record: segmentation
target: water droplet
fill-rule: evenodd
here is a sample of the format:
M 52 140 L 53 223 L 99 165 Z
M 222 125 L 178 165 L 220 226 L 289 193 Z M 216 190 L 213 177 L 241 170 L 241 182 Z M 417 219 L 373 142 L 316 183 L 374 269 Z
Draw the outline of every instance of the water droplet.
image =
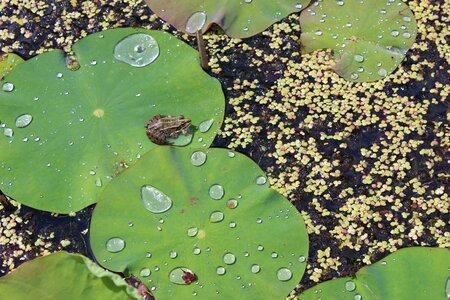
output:
M 364 61 L 364 57 L 362 55 L 358 54 L 357 54 L 354 56 L 354 60 L 360 63 L 362 63 Z
M 299 256 L 298 260 L 301 264 L 302 263 L 306 261 L 306 257 L 304 256 Z
M 253 1 L 251 0 L 244 0 L 245 3 L 251 3 Z
M 230 265 L 235 263 L 236 262 L 236 258 L 234 254 L 230 253 L 226 253 L 225 255 L 224 253 L 223 259 L 224 263 Z
M 169 278 L 172 283 L 184 285 L 188 285 L 197 280 L 197 277 L 194 272 L 187 268 L 183 267 L 178 267 L 174 269 L 169 273 Z
M 226 204 L 228 208 L 233 209 L 237 207 L 238 205 L 238 201 L 234 199 L 230 199 L 226 202 L 228 203 Z
M 210 186 L 209 191 L 209 195 L 212 199 L 219 200 L 223 197 L 224 193 L 224 189 L 221 185 L 217 184 L 213 184 L 215 185 Z
M 236 223 L 234 222 L 229 222 L 229 227 L 231 228 L 235 228 L 236 227 Z
M 395 30 L 394 29 L 391 33 L 391 34 L 393 37 L 397 37 L 399 35 L 399 31 Z
M 450 299 L 450 277 L 448 277 L 446 283 L 445 290 L 447 298 L 448 299 Z
M 145 255 L 146 258 L 151 258 L 152 256 L 153 255 L 149 252 L 148 251 Z
M 286 268 L 280 268 L 277 272 L 277 278 L 281 281 L 287 281 L 291 279 L 292 278 L 292 274 L 291 270 L 290 270 Z
M 144 185 L 141 189 L 141 198 L 143 202 L 146 209 L 153 213 L 162 213 L 170 209 L 172 205 L 172 200 L 166 195 L 159 190 L 152 186 L 148 185 Z
M 266 184 L 267 180 L 268 179 L 264 176 L 258 176 L 256 179 L 256 184 L 261 185 L 262 185 Z
M 405 38 L 411 38 L 411 34 L 409 32 L 405 32 L 401 35 Z
M 146 277 L 150 276 L 151 272 L 149 268 L 142 268 L 140 271 L 140 276 L 142 277 Z
M 211 213 L 210 218 L 210 222 L 212 223 L 216 223 L 220 222 L 224 219 L 224 215 L 223 213 L 219 211 L 214 211 L 216 212 Z
M 263 251 L 264 250 L 264 246 L 260 245 L 258 245 L 257 248 L 258 251 Z
M 381 9 L 380 12 L 382 14 L 386 14 L 387 10 L 386 12 L 386 9 Z
M 233 158 L 235 157 L 235 153 L 230 151 L 228 153 L 228 157 Z
M 159 55 L 159 47 L 157 41 L 151 36 L 147 34 L 141 33 L 136 33 L 128 36 L 118 42 L 114 49 L 114 57 L 118 60 L 126 63 L 132 66 L 137 67 L 143 67 L 148 65 L 156 60 Z
M 204 25 L 206 21 L 207 17 L 206 13 L 204 11 L 200 11 L 193 13 L 188 19 L 185 26 L 186 33 L 187 32 L 192 34 L 195 33 L 199 30 L 201 30 Z
M 387 265 L 387 262 L 385 261 L 383 261 L 382 260 L 381 265 Z
M 198 228 L 196 227 L 192 227 L 187 230 L 187 235 L 190 237 L 194 237 L 196 236 L 198 232 Z
M 10 138 L 14 135 L 14 131 L 10 128 L 5 127 L 3 131 L 5 136 Z
M 128 225 L 128 227 L 133 227 L 134 225 L 134 223 L 133 222 L 129 222 Z
M 362 296 L 358 294 L 357 293 L 354 297 L 354 300 L 362 300 Z
M 259 265 L 255 264 L 251 266 L 251 272 L 255 274 L 260 272 L 261 269 Z
M 21 128 L 27 127 L 31 122 L 32 122 L 33 118 L 31 115 L 27 114 L 22 114 L 16 118 L 15 123 L 16 127 Z
M 377 72 L 379 76 L 385 77 L 389 74 L 388 73 L 385 69 L 380 68 L 382 69 L 377 70 L 379 71 Z
M 61 73 L 57 73 L 56 76 L 58 78 L 62 78 L 63 76 L 63 74 Z
M 320 30 L 318 30 L 314 33 L 318 36 L 320 36 L 324 33 Z
M 170 250 L 169 256 L 171 259 L 175 259 L 178 255 L 177 252 L 172 250 L 171 252 Z
M 296 4 L 295 7 L 297 9 L 302 9 L 303 7 L 303 5 L 301 4 Z
M 192 153 L 190 160 L 193 165 L 198 167 L 199 166 L 203 165 L 206 161 L 207 157 L 206 153 L 205 153 L 201 151 L 196 151 Z
M 198 128 L 200 132 L 204 133 L 208 131 L 211 127 L 214 121 L 214 119 L 209 119 L 211 120 L 204 121 L 200 123 Z
M 401 19 L 403 19 L 403 21 L 407 22 L 411 22 L 412 18 L 411 20 L 411 17 L 407 16 L 405 16 Z
M 6 92 L 10 92 L 14 90 L 14 84 L 9 82 L 5 82 L 4 84 L 3 82 L 2 89 L 2 90 Z
M 278 256 L 279 255 L 275 252 L 272 252 L 271 255 L 272 258 L 277 258 Z
M 193 252 L 195 255 L 199 255 L 201 253 L 201 249 L 197 247 L 196 246 L 193 250 Z
M 337 5 L 342 6 L 344 5 L 344 1 L 337 1 L 337 3 L 336 1 Z
M 347 281 L 345 284 L 345 289 L 348 291 L 354 291 L 356 288 L 356 286 L 354 282 L 352 281 Z
M 97 61 L 95 60 L 93 60 L 89 63 L 92 65 L 97 65 Z
M 122 251 L 125 247 L 125 241 L 122 239 L 118 237 L 114 237 L 107 240 L 106 245 L 106 250 L 109 252 L 114 253 Z
M 226 269 L 224 267 L 220 266 L 216 268 L 216 274 L 220 275 L 224 275 L 226 273 Z
M 256 223 L 260 224 L 264 221 L 260 218 L 257 218 L 256 221 Z
M 102 186 L 102 182 L 101 178 L 96 178 L 95 180 L 95 184 L 97 187 L 101 187 Z
M 359 75 L 355 73 L 353 73 L 350 75 L 351 79 L 356 80 L 359 78 Z

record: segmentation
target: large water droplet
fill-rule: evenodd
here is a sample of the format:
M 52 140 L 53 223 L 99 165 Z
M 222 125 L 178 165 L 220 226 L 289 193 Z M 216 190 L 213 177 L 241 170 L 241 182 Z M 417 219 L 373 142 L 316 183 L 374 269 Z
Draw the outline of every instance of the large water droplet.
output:
M 125 247 L 125 241 L 122 239 L 118 237 L 114 237 L 107 240 L 106 245 L 106 250 L 109 252 L 114 253 L 122 251 Z
M 260 185 L 264 185 L 267 181 L 267 178 L 264 176 L 258 176 L 256 179 L 256 184 Z
M 230 265 L 235 263 L 236 262 L 236 258 L 234 254 L 230 253 L 226 253 L 225 255 L 224 253 L 223 259 L 224 263 Z
M 345 284 L 345 289 L 348 291 L 354 291 L 356 288 L 356 286 L 354 282 L 352 281 L 347 281 Z
M 224 196 L 224 189 L 221 185 L 217 184 L 213 184 L 215 185 L 210 186 L 209 190 L 209 194 L 212 199 L 219 200 Z
M 152 186 L 148 185 L 144 185 L 141 189 L 141 198 L 143 202 L 146 209 L 153 213 L 162 213 L 170 209 L 172 205 L 172 200 L 166 195 L 159 190 Z
M 144 268 L 140 270 L 140 276 L 143 277 L 148 277 L 151 273 L 150 269 L 148 268 Z
M 188 285 L 197 280 L 197 277 L 194 272 L 187 268 L 183 267 L 178 267 L 174 269 L 169 273 L 169 278 L 172 283 L 184 285 Z
M 287 281 L 291 279 L 292 277 L 292 273 L 289 269 L 285 268 L 280 268 L 277 272 L 277 278 L 281 281 Z
M 187 230 L 187 235 L 190 237 L 194 237 L 196 236 L 198 232 L 198 228 L 196 227 L 192 227 Z
M 2 90 L 6 92 L 10 92 L 14 90 L 14 84 L 9 82 L 5 82 L 4 84 L 3 82 L 2 89 Z
M 114 56 L 116 59 L 135 67 L 142 67 L 146 66 L 155 61 L 159 54 L 159 47 L 157 41 L 151 36 L 147 34 L 141 33 L 137 33 L 128 36 L 118 42 L 114 49 Z
M 223 213 L 219 211 L 214 211 L 216 212 L 211 213 L 210 218 L 210 222 L 215 223 L 221 222 L 224 218 L 224 214 Z
M 200 123 L 198 128 L 200 132 L 204 133 L 208 131 L 211 127 L 214 121 L 214 119 L 209 119 L 211 120 L 207 120 Z
M 251 266 L 251 272 L 255 274 L 260 272 L 261 269 L 259 265 L 255 264 Z
M 199 30 L 201 30 L 204 25 L 206 21 L 207 17 L 206 13 L 204 11 L 200 11 L 193 13 L 188 19 L 185 26 L 186 33 L 187 32 L 192 34 L 195 33 Z
M 219 275 L 224 275 L 226 273 L 226 269 L 224 267 L 220 266 L 216 268 L 216 273 Z
M 16 118 L 15 123 L 16 127 L 20 128 L 24 128 L 26 127 L 32 122 L 33 118 L 30 114 L 22 114 Z
M 190 160 L 193 165 L 198 167 L 199 166 L 203 165 L 206 161 L 207 157 L 206 153 L 205 153 L 201 151 L 196 151 L 192 153 Z

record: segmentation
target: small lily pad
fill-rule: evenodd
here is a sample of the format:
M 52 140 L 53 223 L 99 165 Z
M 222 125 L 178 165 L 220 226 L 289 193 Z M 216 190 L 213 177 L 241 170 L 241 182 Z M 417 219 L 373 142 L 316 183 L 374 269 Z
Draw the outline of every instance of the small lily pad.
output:
M 25 263 L 9 274 L 0 278 L 0 299 L 29 299 L 31 294 L 33 298 L 40 299 L 71 299 L 75 300 L 84 299 L 115 299 L 119 300 L 128 299 L 143 299 L 138 294 L 137 290 L 128 285 L 119 275 L 112 273 L 103 269 L 87 258 L 81 255 L 67 253 L 63 251 L 37 258 Z
M 229 151 L 225 149 L 211 149 L 207 150 L 168 147 L 155 149 L 145 155 L 140 161 L 111 182 L 102 194 L 101 199 L 94 210 L 90 228 L 90 239 L 93 252 L 100 263 L 106 268 L 120 272 L 129 272 L 139 276 L 154 294 L 157 299 L 214 299 L 218 297 L 225 299 L 282 299 L 299 283 L 306 266 L 304 258 L 308 255 L 308 237 L 303 219 L 300 214 L 292 204 L 266 184 L 258 184 L 256 179 L 264 175 L 258 166 L 248 158 L 237 153 L 234 158 L 229 158 Z M 163 212 L 148 210 L 148 200 L 156 203 L 167 202 L 167 198 L 171 199 L 169 208 Z M 112 238 L 120 238 L 126 246 L 119 251 L 108 251 L 108 241 Z M 208 157 L 200 166 L 192 160 L 192 154 L 202 152 Z M 152 194 L 149 198 L 141 192 L 152 185 Z
M 156 115 L 183 115 L 191 121 L 194 129 L 205 121 L 214 120 L 210 129 L 204 132 L 196 131 L 187 140 L 170 142 L 196 147 L 206 147 L 210 145 L 223 120 L 224 96 L 219 82 L 204 72 L 198 62 L 198 53 L 187 45 L 167 33 L 128 28 L 111 30 L 91 35 L 77 42 L 73 48 L 80 68 L 74 71 L 67 69 L 64 54 L 60 51 L 52 51 L 38 56 L 18 66 L 0 82 L 3 87 L 0 93 L 0 189 L 9 196 L 24 204 L 38 209 L 60 213 L 77 211 L 97 201 L 97 196 L 111 179 L 133 164 L 147 151 L 160 146 L 151 142 L 146 134 L 145 124 Z
M 328 281 L 320 284 L 305 291 L 299 295 L 299 299 L 306 299 L 341 300 L 392 299 L 440 299 L 444 300 L 448 299 L 446 290 L 448 285 L 450 254 L 449 249 L 421 247 L 412 247 L 399 250 L 376 263 L 362 268 L 356 273 L 355 278 L 350 277 L 346 277 Z
M 291 13 L 299 11 L 307 6 L 310 0 L 244 0 L 222 1 L 214 0 L 210 1 L 188 0 L 145 0 L 150 8 L 159 16 L 177 28 L 177 29 L 190 34 L 194 34 L 199 30 L 206 31 L 213 23 L 217 24 L 229 35 L 233 37 L 245 38 L 260 33 L 272 24 L 279 21 Z
M 400 0 L 321 0 L 315 2 L 301 13 L 300 20 L 302 31 L 300 39 L 304 52 L 308 53 L 318 49 L 333 49 L 336 62 L 334 69 L 338 74 L 347 80 L 361 82 L 379 80 L 392 73 L 399 65 L 414 42 L 417 32 L 416 22 L 413 14 L 407 5 Z

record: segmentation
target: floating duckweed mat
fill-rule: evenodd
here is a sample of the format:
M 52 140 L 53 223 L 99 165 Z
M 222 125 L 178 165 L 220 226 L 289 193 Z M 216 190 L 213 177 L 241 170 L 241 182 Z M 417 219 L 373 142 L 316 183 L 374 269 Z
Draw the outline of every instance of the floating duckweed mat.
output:
M 219 82 L 202 71 L 199 65 L 197 52 L 169 34 L 161 32 L 127 28 L 111 30 L 91 35 L 77 42 L 73 47 L 79 66 L 78 70 L 67 69 L 64 54 L 60 51 L 52 51 L 38 56 L 18 66 L 0 82 L 0 189 L 6 194 L 26 205 L 42 210 L 63 213 L 79 210 L 97 201 L 97 197 L 109 181 L 138 160 L 140 156 L 156 146 L 148 138 L 144 126 L 148 120 L 157 115 L 183 116 L 191 121 L 194 129 L 207 122 L 208 126 L 195 131 L 190 147 L 205 147 L 209 146 L 222 122 L 224 106 L 224 97 Z
M 336 62 L 334 69 L 339 75 L 350 81 L 373 81 L 381 79 L 392 73 L 399 65 L 414 42 L 417 34 L 416 21 L 412 12 L 407 5 L 400 0 L 318 0 L 301 13 L 300 22 L 302 31 L 300 40 L 304 52 L 308 53 L 318 49 L 328 48 L 333 49 Z
M 283 299 L 299 282 L 305 269 L 308 252 L 308 237 L 302 217 L 292 204 L 268 186 L 267 178 L 257 165 L 245 156 L 223 149 L 195 150 L 166 147 L 152 150 L 136 164 L 108 185 L 94 211 L 90 229 L 90 236 L 93 253 L 101 265 L 114 271 L 132 273 L 140 278 L 154 294 L 157 299 L 211 299 L 215 298 L 234 299 L 238 294 L 241 299 Z
M 109 299 L 113 300 L 134 299 L 138 300 L 142 299 L 138 294 L 137 290 L 128 285 L 119 275 L 112 273 L 103 269 L 87 258 L 81 255 L 67 253 L 63 251 L 34 259 L 22 265 L 11 273 L 5 276 L 0 278 L 0 298 L 14 300 L 29 299 L 31 295 L 38 299 L 67 299 L 71 300 L 88 299 Z
M 150 8 L 159 16 L 177 28 L 177 29 L 190 34 L 194 34 L 198 30 L 206 31 L 213 23 L 218 24 L 229 36 L 242 38 L 249 37 L 261 32 L 274 23 L 294 12 L 298 12 L 309 4 L 310 0 L 280 0 L 276 1 L 268 0 L 243 0 L 221 1 L 215 0 L 211 1 L 187 0 L 145 0 Z
M 349 277 L 345 277 L 325 282 L 318 285 L 302 293 L 298 299 L 339 299 L 346 300 L 393 299 L 439 299 L 446 300 L 449 296 L 449 271 L 450 253 L 448 249 L 431 248 L 423 247 L 412 247 L 399 250 L 380 261 L 372 265 L 364 267 L 356 273 L 355 278 Z

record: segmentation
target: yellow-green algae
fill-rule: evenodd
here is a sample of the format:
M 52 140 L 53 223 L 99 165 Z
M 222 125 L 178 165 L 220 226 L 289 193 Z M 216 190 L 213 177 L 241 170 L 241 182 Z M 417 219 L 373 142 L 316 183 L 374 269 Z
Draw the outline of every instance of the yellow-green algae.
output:
M 345 253 L 350 251 L 359 255 L 359 265 L 370 264 L 380 257 L 401 247 L 416 245 L 450 247 L 450 234 L 442 217 L 449 212 L 449 198 L 445 186 L 449 178 L 446 152 L 450 145 L 449 110 L 446 117 L 430 121 L 426 118 L 432 107 L 445 106 L 450 93 L 446 66 L 425 59 L 430 52 L 448 65 L 450 60 L 448 43 L 450 7 L 443 2 L 433 3 L 423 0 L 406 1 L 413 11 L 418 22 L 418 37 L 404 64 L 397 71 L 380 81 L 369 83 L 351 83 L 326 70 L 334 64 L 329 51 L 319 51 L 301 56 L 297 42 L 300 34 L 298 15 L 294 14 L 273 26 L 259 36 L 259 40 L 231 39 L 217 32 L 205 35 L 212 73 L 230 78 L 231 69 L 236 70 L 228 81 L 222 78 L 230 106 L 221 135 L 229 148 L 247 152 L 257 161 L 261 160 L 269 175 L 272 186 L 299 206 L 306 221 L 314 250 L 308 261 L 308 271 L 298 288 L 338 276 L 350 260 Z M 37 49 L 25 54 L 34 55 L 52 48 L 62 48 L 68 52 L 75 41 L 91 32 L 116 27 L 144 24 L 146 28 L 167 30 L 194 44 L 194 39 L 175 31 L 149 12 L 143 1 L 70 1 L 73 11 L 57 10 L 58 0 L 49 6 L 45 1 L 27 1 L 9 0 L 0 3 L 0 10 L 12 9 L 10 17 L 0 14 L 0 21 L 23 25 L 27 22 L 40 22 L 47 10 L 58 11 L 56 21 L 49 35 Z M 4 29 L 0 32 L 3 52 L 20 52 L 20 37 L 31 37 L 32 32 L 24 29 L 14 33 Z M 424 97 L 407 96 L 405 90 L 421 85 Z M 18 17 L 25 8 L 34 17 L 29 20 Z M 357 177 L 362 180 L 352 185 L 345 182 L 349 176 Z M 313 243 L 323 235 L 329 241 L 329 245 Z M 270 73 L 265 82 L 258 78 L 257 73 Z M 77 27 L 76 20 L 86 20 L 85 28 Z M 105 4 L 121 10 L 101 9 Z M 23 253 L 18 252 L 14 257 L 26 259 Z M 295 297 L 295 290 L 289 297 Z M 428 85 L 421 84 L 427 79 Z M 447 164 L 447 168 L 437 167 Z

